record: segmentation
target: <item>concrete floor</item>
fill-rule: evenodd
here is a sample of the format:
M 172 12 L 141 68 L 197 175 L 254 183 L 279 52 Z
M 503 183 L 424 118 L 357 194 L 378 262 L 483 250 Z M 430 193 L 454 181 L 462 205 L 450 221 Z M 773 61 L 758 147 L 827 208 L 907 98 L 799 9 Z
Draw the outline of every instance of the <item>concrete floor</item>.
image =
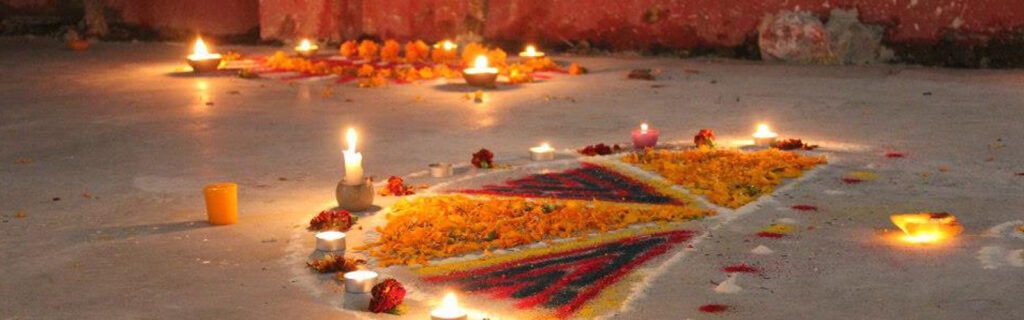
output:
M 335 319 L 353 316 L 310 296 L 297 282 L 285 253 L 292 234 L 313 214 L 333 201 L 333 190 L 341 175 L 341 128 L 352 125 L 359 128 L 366 172 L 381 177 L 411 173 L 439 160 L 462 162 L 482 146 L 509 158 L 544 140 L 566 148 L 601 142 L 626 142 L 628 129 L 645 120 L 660 128 L 664 140 L 688 140 L 700 128 L 714 128 L 722 141 L 748 135 L 756 121 L 768 121 L 784 135 L 822 144 L 832 162 L 826 169 L 709 235 L 695 253 L 669 266 L 616 317 L 623 319 L 737 318 L 742 319 L 1018 319 L 1024 312 L 1024 270 L 1011 255 L 994 263 L 983 249 L 1011 252 L 1024 247 L 1020 238 L 983 235 L 992 227 L 1024 216 L 1024 151 L 1024 71 L 930 69 L 910 66 L 832 67 L 792 66 L 712 59 L 575 58 L 594 73 L 494 91 L 480 105 L 463 99 L 459 88 L 421 84 L 361 90 L 351 85 L 335 86 L 333 96 L 322 97 L 326 83 L 301 84 L 173 74 L 188 49 L 184 45 L 101 43 L 85 53 L 67 52 L 55 40 L 8 38 L 0 40 L 0 271 L 0 319 Z M 967 228 L 963 235 L 950 243 L 925 248 L 901 246 L 883 240 L 878 231 L 889 228 L 890 212 L 952 211 Z M 221 179 L 240 183 L 240 224 L 224 227 L 207 226 L 200 187 Z M 718 268 L 740 262 L 762 265 L 764 274 L 741 278 L 742 293 L 725 295 L 712 291 L 725 277 Z M 785 217 L 809 229 L 783 240 L 763 240 L 750 235 L 760 227 Z M 624 80 L 626 71 L 640 67 L 664 69 L 659 82 Z M 848 171 L 878 171 L 879 180 L 853 186 L 839 182 Z M 725 303 L 734 309 L 721 315 L 701 314 L 696 307 L 706 303 Z M 748 251 L 760 243 L 773 248 L 775 255 L 752 257 Z M 797 204 L 818 205 L 819 212 L 798 213 L 783 208 Z M 271 52 L 271 48 L 239 47 L 244 53 Z M 903 160 L 884 157 L 891 150 L 908 154 Z

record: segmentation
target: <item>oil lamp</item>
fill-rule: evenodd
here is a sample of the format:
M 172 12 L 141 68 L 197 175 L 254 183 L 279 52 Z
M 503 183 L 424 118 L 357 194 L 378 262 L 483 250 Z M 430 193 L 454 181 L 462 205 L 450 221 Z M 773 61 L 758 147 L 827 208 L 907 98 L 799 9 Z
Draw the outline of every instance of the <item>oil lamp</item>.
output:
M 203 72 L 216 71 L 221 63 L 222 59 L 221 55 L 216 53 L 210 53 L 200 36 L 195 43 L 193 53 L 187 57 L 188 64 L 191 66 L 194 72 Z
M 904 234 L 902 238 L 904 241 L 912 243 L 935 243 L 955 236 L 963 231 L 963 226 L 958 223 L 953 215 L 948 213 L 936 213 L 924 212 L 926 213 L 904 214 L 895 214 L 890 217 L 892 223 L 901 229 Z
M 465 69 L 463 71 L 463 75 L 467 83 L 473 86 L 491 88 L 495 87 L 495 83 L 498 75 L 498 68 L 488 67 L 488 60 L 486 56 L 480 55 L 475 59 L 474 67 Z

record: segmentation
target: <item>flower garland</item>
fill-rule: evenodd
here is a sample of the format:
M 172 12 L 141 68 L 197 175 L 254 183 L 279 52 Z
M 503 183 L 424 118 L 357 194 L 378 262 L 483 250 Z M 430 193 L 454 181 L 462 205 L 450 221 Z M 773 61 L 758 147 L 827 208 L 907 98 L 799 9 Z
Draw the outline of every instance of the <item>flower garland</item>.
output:
M 652 222 L 664 222 L 694 219 L 713 214 L 711 210 L 671 205 L 625 205 L 596 201 L 507 198 L 475 198 L 459 195 L 445 195 L 397 202 L 386 217 L 388 221 L 386 226 L 376 228 L 381 235 L 377 241 L 360 248 L 368 250 L 370 255 L 379 259 L 378 264 L 385 266 L 397 264 L 425 264 L 429 259 L 449 257 L 482 250 L 486 255 L 494 248 L 509 248 L 555 238 L 568 238 L 596 231 L 605 232 L 624 228 L 630 225 Z
M 801 176 L 803 171 L 811 169 L 818 165 L 828 163 L 824 157 L 809 157 L 794 153 L 771 149 L 748 153 L 731 150 L 715 150 L 703 148 L 698 150 L 676 151 L 663 150 L 626 155 L 621 159 L 625 162 L 638 165 L 644 169 L 658 173 L 668 180 L 685 187 L 693 193 L 705 195 L 711 203 L 731 208 L 736 208 L 753 201 L 762 195 L 771 193 L 783 178 L 795 178 Z

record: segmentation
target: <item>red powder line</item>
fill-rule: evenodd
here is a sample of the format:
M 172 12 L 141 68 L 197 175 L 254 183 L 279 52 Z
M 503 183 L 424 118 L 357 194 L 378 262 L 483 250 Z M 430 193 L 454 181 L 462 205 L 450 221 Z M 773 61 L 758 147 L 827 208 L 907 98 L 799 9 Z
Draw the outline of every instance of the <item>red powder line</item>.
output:
M 727 311 L 730 307 L 726 305 L 714 304 L 707 304 L 699 307 L 700 312 L 711 313 L 719 313 Z
M 796 205 L 791 207 L 792 209 L 800 211 L 816 211 L 819 209 L 815 206 L 809 205 Z
M 728 273 L 754 273 L 758 272 L 758 269 L 744 264 L 740 264 L 738 265 L 728 266 L 723 268 L 722 271 Z
M 767 238 L 780 238 L 784 237 L 784 234 L 772 232 L 759 232 L 756 234 L 758 237 Z

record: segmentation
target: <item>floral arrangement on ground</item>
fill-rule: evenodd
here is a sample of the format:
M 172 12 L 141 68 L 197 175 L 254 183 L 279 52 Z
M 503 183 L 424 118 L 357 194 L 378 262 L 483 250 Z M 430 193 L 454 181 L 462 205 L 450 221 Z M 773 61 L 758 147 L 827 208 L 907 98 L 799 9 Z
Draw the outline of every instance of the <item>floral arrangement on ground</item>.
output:
M 762 195 L 769 194 L 786 178 L 796 178 L 802 175 L 803 171 L 812 169 L 827 162 L 824 156 L 815 157 L 773 149 L 750 152 L 701 148 L 702 149 L 679 151 L 657 150 L 629 154 L 620 158 L 627 163 L 637 165 L 643 169 L 657 173 L 671 182 L 686 187 L 691 193 L 704 195 L 710 203 L 730 208 L 737 208 L 755 200 Z

